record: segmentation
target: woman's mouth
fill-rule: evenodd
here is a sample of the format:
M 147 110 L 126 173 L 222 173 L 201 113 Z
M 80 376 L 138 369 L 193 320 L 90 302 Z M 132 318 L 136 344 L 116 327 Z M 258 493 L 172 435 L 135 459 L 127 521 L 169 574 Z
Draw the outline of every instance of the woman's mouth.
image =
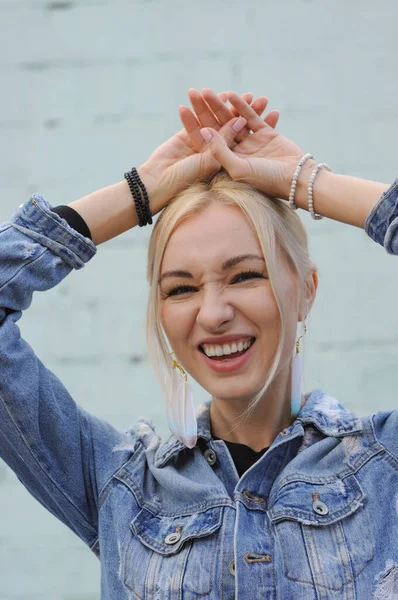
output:
M 221 355 L 207 356 L 202 347 L 199 347 L 201 353 L 207 365 L 217 372 L 229 372 L 241 368 L 249 359 L 253 352 L 253 348 L 256 339 L 254 337 L 250 339 L 248 347 L 244 348 L 241 350 L 238 349 L 234 352 L 223 354 Z

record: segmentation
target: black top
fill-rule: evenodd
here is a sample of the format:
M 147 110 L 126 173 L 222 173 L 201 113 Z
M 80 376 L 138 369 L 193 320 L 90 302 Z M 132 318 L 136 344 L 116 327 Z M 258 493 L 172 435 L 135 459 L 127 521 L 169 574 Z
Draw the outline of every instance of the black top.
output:
M 228 448 L 240 478 L 244 472 L 250 468 L 269 448 L 269 446 L 257 452 L 252 449 L 248 446 L 243 444 L 232 442 L 224 440 L 224 441 Z M 217 437 L 213 436 L 214 439 L 222 439 Z
M 224 440 L 224 441 L 228 448 L 237 470 L 240 477 L 268 450 L 268 447 L 258 452 L 255 451 L 248 446 L 243 444 L 231 442 Z M 92 239 L 91 233 L 87 224 L 80 214 L 69 206 L 63 205 L 50 209 L 66 220 L 70 226 L 84 236 Z M 215 439 L 222 439 L 215 436 L 212 437 Z

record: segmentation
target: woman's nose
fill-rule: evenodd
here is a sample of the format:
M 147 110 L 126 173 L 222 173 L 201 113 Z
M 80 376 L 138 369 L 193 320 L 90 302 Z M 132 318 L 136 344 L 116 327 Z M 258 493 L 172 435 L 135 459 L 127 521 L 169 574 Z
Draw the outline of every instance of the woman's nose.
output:
M 221 294 L 211 293 L 205 293 L 202 297 L 201 305 L 198 312 L 196 322 L 204 328 L 210 331 L 217 331 L 222 324 L 232 320 L 234 316 L 234 308 L 223 298 Z

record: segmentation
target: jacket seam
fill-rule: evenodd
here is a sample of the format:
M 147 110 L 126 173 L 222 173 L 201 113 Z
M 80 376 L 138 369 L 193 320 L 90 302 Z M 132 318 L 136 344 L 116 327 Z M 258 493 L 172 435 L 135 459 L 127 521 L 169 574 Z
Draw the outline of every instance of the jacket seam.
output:
M 91 543 L 90 546 L 89 545 L 91 551 L 98 556 L 100 555 L 100 551 L 98 547 L 98 553 L 97 555 L 96 546 L 99 546 L 99 537 L 97 536 L 94 541 L 94 542 Z
M 93 252 L 92 248 L 83 240 L 74 234 L 72 226 L 70 230 L 61 223 L 59 223 L 44 211 L 42 209 L 35 200 L 31 196 L 30 200 L 36 209 L 53 224 L 58 227 L 60 227 L 74 238 L 80 243 L 84 244 L 85 247 L 91 252 Z M 63 218 L 59 216 L 60 220 Z M 83 234 L 81 238 L 84 238 Z
M 15 421 L 12 414 L 9 410 L 7 405 L 4 401 L 0 393 L 0 400 L 9 416 L 16 430 L 22 439 L 25 446 L 29 452 L 32 456 L 34 460 L 38 465 L 40 469 L 48 479 L 52 482 L 55 487 L 59 492 L 67 501 L 78 513 L 81 517 L 84 523 L 87 525 L 97 533 L 96 529 L 92 523 L 90 523 L 86 517 L 81 511 L 68 496 L 58 485 L 54 479 L 50 475 L 50 470 L 47 472 L 43 465 L 27 442 L 24 435 Z
M 106 498 L 102 498 L 105 493 L 107 488 L 111 485 L 117 474 L 120 470 L 124 469 L 125 465 L 127 465 L 135 455 L 135 450 L 134 453 L 121 465 L 116 468 L 106 481 L 100 491 L 98 495 L 98 509 L 101 509 L 103 504 L 107 499 L 109 494 L 106 494 Z M 138 499 L 137 502 L 138 504 Z
M 370 419 L 370 425 L 371 425 L 374 436 L 374 437 L 386 453 L 393 458 L 396 463 L 398 463 L 398 457 L 391 453 L 384 443 L 380 440 L 376 434 L 376 432 L 373 418 L 377 415 L 373 414 Z
M 370 225 L 371 227 L 371 222 L 379 210 L 382 204 L 390 197 L 392 193 L 398 190 L 398 179 L 391 184 L 390 188 L 387 188 L 382 194 L 372 209 L 367 218 L 365 222 L 365 231 L 369 236 Z

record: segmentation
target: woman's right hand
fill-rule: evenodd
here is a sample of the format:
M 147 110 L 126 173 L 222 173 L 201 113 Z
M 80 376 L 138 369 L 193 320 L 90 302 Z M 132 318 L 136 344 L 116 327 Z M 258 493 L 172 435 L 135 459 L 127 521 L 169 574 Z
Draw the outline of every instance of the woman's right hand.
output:
M 207 147 L 211 152 L 213 156 L 228 172 L 233 179 L 246 182 L 267 194 L 284 199 L 288 199 L 293 175 L 298 163 L 305 152 L 297 145 L 285 137 L 259 116 L 244 99 L 234 92 L 228 92 L 228 98 L 234 108 L 234 114 L 239 114 L 247 120 L 247 128 L 253 130 L 252 134 L 247 136 L 231 150 L 216 130 L 206 125 L 201 131 L 207 142 Z M 206 101 L 213 112 L 219 110 L 220 101 L 214 93 L 210 96 L 206 93 Z M 316 164 L 315 160 L 308 160 L 304 163 L 300 180 L 304 179 L 306 174 L 311 172 Z

